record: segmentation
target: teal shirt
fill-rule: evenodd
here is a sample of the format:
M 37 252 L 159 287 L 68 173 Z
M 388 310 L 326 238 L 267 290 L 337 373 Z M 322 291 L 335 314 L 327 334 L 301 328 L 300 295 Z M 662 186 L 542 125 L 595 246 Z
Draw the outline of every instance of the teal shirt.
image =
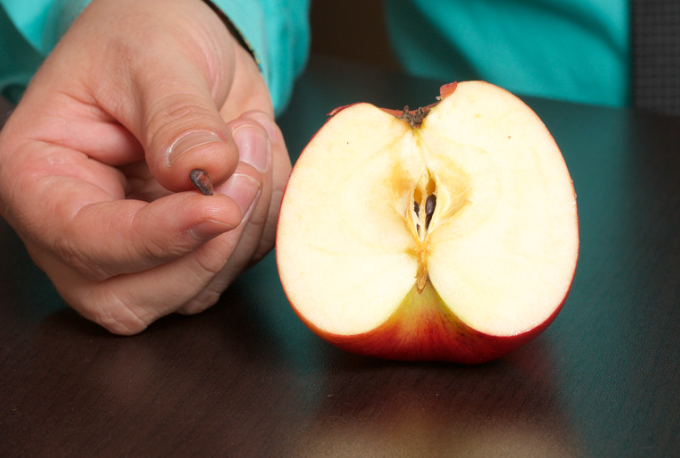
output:
M 630 102 L 630 61 L 627 0 L 386 0 L 386 15 L 390 37 L 396 54 L 407 71 L 417 75 L 449 80 L 484 79 L 518 93 L 603 105 L 624 106 Z M 304 68 L 310 43 L 308 17 L 309 0 L 214 0 L 235 25 L 255 55 L 268 86 L 277 112 L 285 107 L 295 79 Z M 0 91 L 14 100 L 45 57 L 89 0 L 0 0 Z
M 517 93 L 600 105 L 623 106 L 630 103 L 630 68 L 629 17 L 627 0 L 386 0 L 387 24 L 394 51 L 406 69 L 413 74 L 454 81 L 480 79 L 491 82 Z
M 84 0 L 0 0 L 0 94 L 13 101 L 17 100 L 30 79 L 44 59 L 75 18 L 88 2 Z
M 213 0 L 239 31 L 255 55 L 269 89 L 277 114 L 284 108 L 290 96 L 294 80 L 303 69 L 307 58 L 310 40 L 308 17 L 309 0 L 295 0 L 287 2 L 280 0 Z M 73 21 L 91 0 L 0 0 L 0 93 L 11 100 L 16 101 L 41 63 Z

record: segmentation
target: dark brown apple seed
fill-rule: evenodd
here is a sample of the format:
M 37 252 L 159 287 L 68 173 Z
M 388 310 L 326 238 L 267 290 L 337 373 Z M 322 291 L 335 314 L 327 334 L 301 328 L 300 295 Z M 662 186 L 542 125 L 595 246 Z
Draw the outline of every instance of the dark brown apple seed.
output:
M 193 169 L 190 174 L 190 180 L 198 190 L 206 196 L 213 195 L 213 187 L 212 182 L 209 175 L 204 170 L 198 169 Z
M 426 203 L 426 230 L 429 226 L 429 224 L 434 213 L 436 205 L 436 197 L 433 193 L 427 198 Z

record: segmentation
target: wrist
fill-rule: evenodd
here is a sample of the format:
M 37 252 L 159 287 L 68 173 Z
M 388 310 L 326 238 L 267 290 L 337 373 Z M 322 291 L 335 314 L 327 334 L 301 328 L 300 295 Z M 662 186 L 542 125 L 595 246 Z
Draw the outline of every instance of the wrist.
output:
M 221 9 L 210 0 L 203 0 L 211 9 L 221 20 L 225 25 L 232 36 L 241 47 L 249 53 L 257 63 L 257 59 L 254 51 L 242 34 L 234 24 Z

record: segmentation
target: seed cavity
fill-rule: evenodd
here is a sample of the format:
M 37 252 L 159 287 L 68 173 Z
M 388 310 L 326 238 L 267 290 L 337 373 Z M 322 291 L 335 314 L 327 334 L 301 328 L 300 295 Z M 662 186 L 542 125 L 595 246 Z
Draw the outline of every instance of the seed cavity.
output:
M 437 199 L 436 195 L 437 187 L 437 181 L 430 171 L 426 170 L 417 181 L 411 191 L 411 195 L 409 201 L 413 203 L 406 208 L 406 219 L 415 238 L 415 245 L 413 254 L 417 257 L 418 263 L 417 272 L 415 276 L 416 280 L 417 292 L 422 293 L 429 280 L 428 267 L 427 263 L 429 248 L 429 234 L 436 229 L 436 219 L 433 221 L 437 206 Z

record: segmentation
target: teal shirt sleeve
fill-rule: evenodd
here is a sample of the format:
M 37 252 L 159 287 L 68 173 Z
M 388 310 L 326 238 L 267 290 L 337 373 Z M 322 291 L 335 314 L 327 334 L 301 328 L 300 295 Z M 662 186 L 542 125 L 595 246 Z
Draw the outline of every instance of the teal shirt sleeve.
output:
M 271 94 L 276 112 L 280 114 L 289 99 L 295 79 L 304 68 L 309 50 L 309 0 L 216 0 L 212 2 L 223 11 L 250 47 L 260 67 Z M 0 0 L 0 92 L 15 101 L 38 67 L 73 21 L 89 2 L 89 0 Z
M 84 8 L 90 0 L 0 0 L 0 93 L 7 98 L 16 102 L 32 76 L 74 19 Z
M 288 102 L 294 82 L 305 66 L 309 51 L 310 41 L 309 12 L 309 0 L 254 0 L 211 0 L 221 9 L 241 35 L 255 57 L 267 84 L 277 113 L 281 112 Z
M 404 67 L 411 73 L 448 80 L 484 79 L 517 93 L 610 106 L 624 106 L 630 104 L 630 68 L 628 0 L 386 0 L 386 9 L 388 28 L 394 51 Z

